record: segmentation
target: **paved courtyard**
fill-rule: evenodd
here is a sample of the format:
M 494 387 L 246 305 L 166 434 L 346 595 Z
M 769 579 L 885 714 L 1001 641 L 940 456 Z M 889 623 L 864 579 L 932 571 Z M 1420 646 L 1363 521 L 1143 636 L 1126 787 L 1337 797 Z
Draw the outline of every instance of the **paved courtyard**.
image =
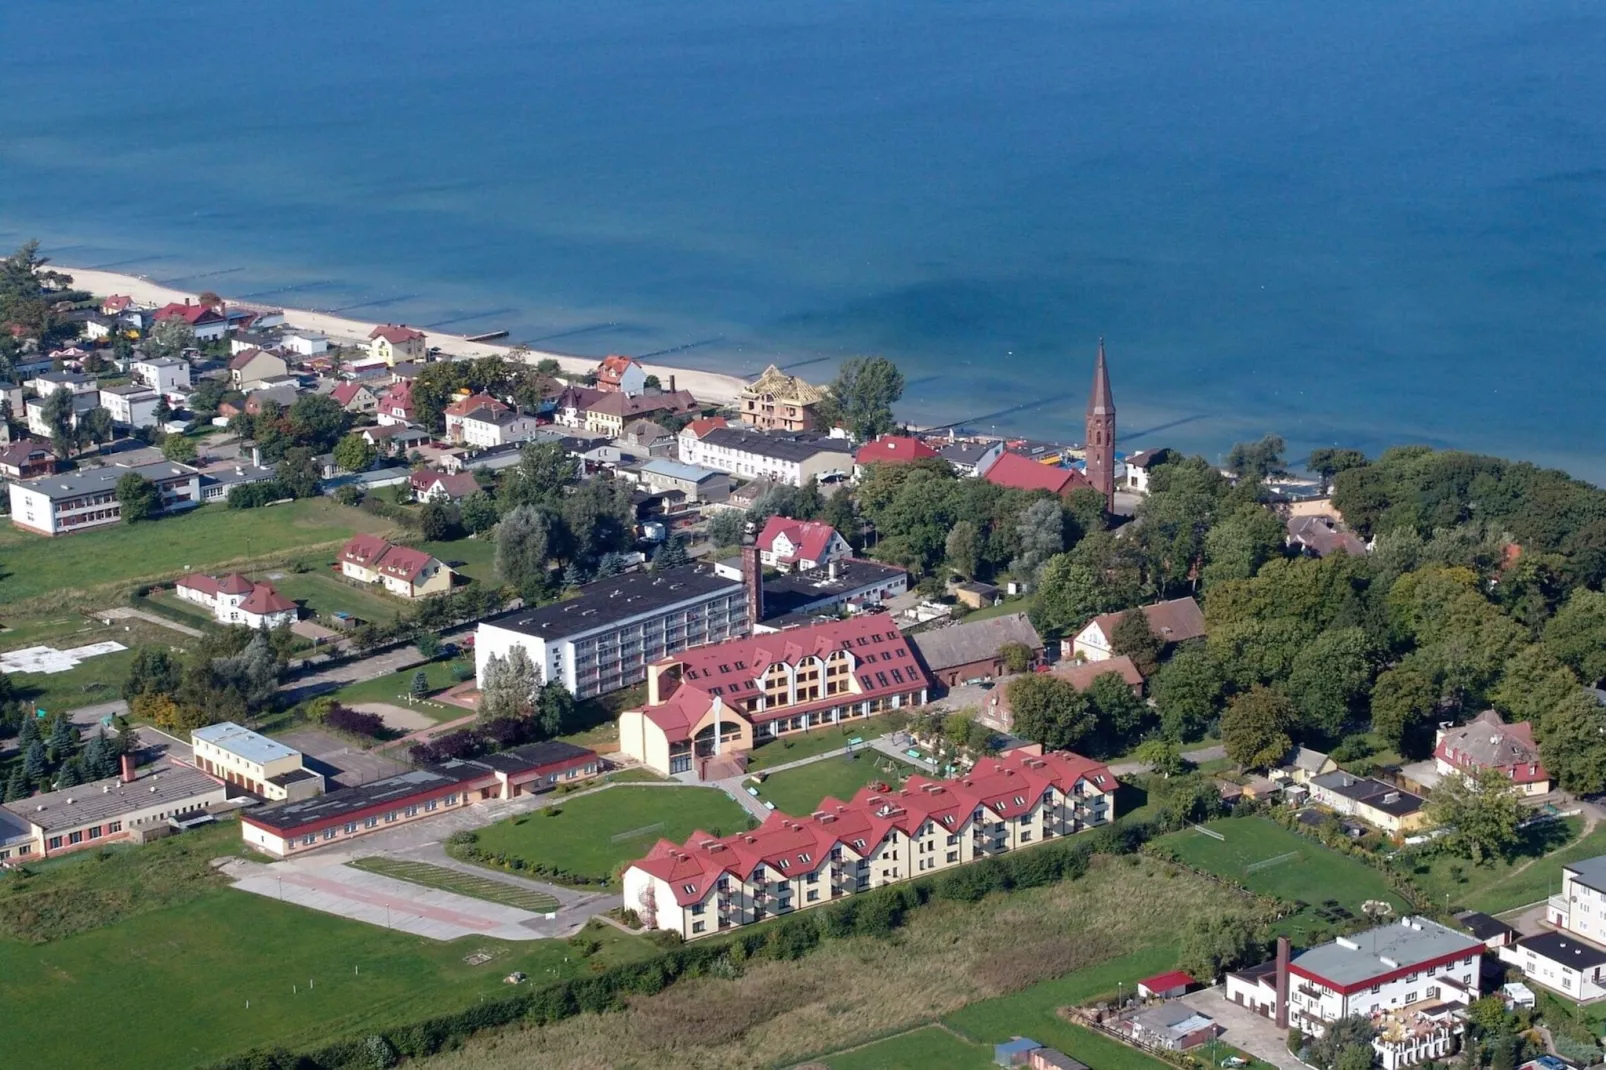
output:
M 276 737 L 284 744 L 301 752 L 307 758 L 309 767 L 336 781 L 338 786 L 355 786 L 406 771 L 410 767 L 403 763 L 374 752 L 355 747 L 329 732 L 313 726 L 303 726 Z
M 1219 985 L 1183 996 L 1180 1001 L 1193 1009 L 1209 1016 L 1224 1028 L 1221 1040 L 1284 1070 L 1311 1070 L 1286 1049 L 1287 1029 L 1277 1027 L 1276 1023 L 1226 999 L 1224 986 Z

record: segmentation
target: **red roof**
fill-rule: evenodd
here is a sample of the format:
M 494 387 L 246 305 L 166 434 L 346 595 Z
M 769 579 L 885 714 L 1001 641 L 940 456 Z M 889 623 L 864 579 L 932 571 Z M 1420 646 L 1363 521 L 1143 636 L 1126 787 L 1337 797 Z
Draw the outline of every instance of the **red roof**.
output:
M 103 301 L 102 310 L 104 314 L 116 314 L 127 310 L 132 305 L 133 300 L 130 296 L 122 295 L 110 295 Z
M 350 405 L 353 400 L 357 398 L 359 394 L 367 390 L 364 384 L 353 382 L 346 382 L 338 385 L 332 390 L 330 396 L 344 407 Z
M 855 458 L 858 464 L 865 465 L 874 463 L 901 464 L 939 457 L 936 451 L 917 439 L 906 436 L 883 435 L 859 448 Z
M 158 321 L 179 318 L 184 320 L 193 326 L 203 323 L 220 322 L 225 318 L 207 305 L 170 303 L 157 311 L 153 317 Z
M 238 595 L 250 594 L 254 586 L 250 580 L 238 573 L 230 573 L 217 582 L 218 590 L 225 594 Z
M 1047 490 L 1059 496 L 1079 488 L 1092 486 L 1080 471 L 1037 462 L 1005 451 L 984 474 L 985 480 L 999 486 L 1023 490 Z
M 1004 819 L 1029 811 L 1050 787 L 1069 795 L 1081 785 L 1085 792 L 1113 793 L 1119 784 L 1104 764 L 1066 751 L 1037 756 L 1015 751 L 995 759 L 985 759 L 964 777 L 943 781 L 912 775 L 898 791 L 879 784 L 864 787 L 848 803 L 828 796 L 808 818 L 772 813 L 758 829 L 718 839 L 699 829 L 681 845 L 664 838 L 633 866 L 669 883 L 679 906 L 705 901 L 721 876 L 728 873 L 745 882 L 763 865 L 790 878 L 813 872 L 830 864 L 832 851 L 839 847 L 860 859 L 869 856 L 894 829 L 914 837 L 927 822 L 958 832 L 980 807 Z
M 370 340 L 382 338 L 395 345 L 425 338 L 424 332 L 401 325 L 382 325 L 374 328 L 368 336 Z
M 211 598 L 215 598 L 219 591 L 218 581 L 209 575 L 187 575 L 176 582 L 175 587 L 193 590 L 204 594 Z
M 833 542 L 837 537 L 837 532 L 831 525 L 818 521 L 799 521 L 777 515 L 770 517 L 756 541 L 760 550 L 774 553 L 775 539 L 784 534 L 794 551 L 780 558 L 783 562 L 790 563 L 804 560 L 817 562 L 823 560 Z
M 598 385 L 617 387 L 628 369 L 633 365 L 639 366 L 637 361 L 630 357 L 618 355 L 608 355 L 599 363 L 596 373 Z
M 1139 981 L 1137 985 L 1152 992 L 1165 992 L 1177 988 L 1184 988 L 1189 987 L 1197 983 L 1187 972 L 1176 970 L 1157 975 Z
M 724 428 L 728 426 L 727 420 L 722 416 L 699 418 L 688 422 L 682 430 L 682 433 L 690 432 L 696 438 L 700 440 L 712 430 Z
M 295 610 L 296 604 L 280 594 L 270 585 L 264 583 L 255 585 L 251 593 L 239 606 L 242 611 L 259 615 L 263 615 Z
M 381 557 L 378 563 L 378 570 L 387 575 L 413 582 L 417 577 L 434 559 L 427 553 L 407 547 L 391 545 Z
M 424 469 L 413 472 L 409 479 L 410 485 L 415 491 L 428 493 L 438 484 L 452 500 L 458 500 L 477 492 L 481 488 L 472 473 L 466 472 L 453 474 Z
M 357 534 L 347 541 L 341 552 L 341 560 L 373 569 L 390 545 L 386 540 L 376 535 L 368 534 Z
M 450 403 L 444 410 L 445 415 L 459 417 L 465 416 L 480 408 L 488 408 L 498 412 L 511 412 L 510 406 L 487 394 L 477 393 Z

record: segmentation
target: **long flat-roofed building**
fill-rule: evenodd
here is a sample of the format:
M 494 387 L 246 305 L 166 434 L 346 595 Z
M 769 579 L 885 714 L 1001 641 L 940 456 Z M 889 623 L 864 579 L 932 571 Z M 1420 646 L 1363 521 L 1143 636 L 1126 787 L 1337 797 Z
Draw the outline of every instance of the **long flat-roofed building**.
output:
M 109 466 L 54 474 L 27 482 L 9 484 L 11 520 L 14 526 L 43 535 L 63 535 L 120 523 L 122 509 L 116 495 L 116 484 L 132 472 L 155 484 L 160 497 L 159 509 L 163 514 L 200 505 L 200 474 L 193 468 L 169 461 L 131 467 Z
M 284 744 L 232 722 L 223 722 L 192 730 L 191 743 L 194 764 L 206 773 L 269 801 L 281 801 L 311 797 L 324 791 L 324 776 L 305 767 L 301 753 Z
M 136 771 L 130 758 L 125 757 L 122 775 L 6 803 L 4 808 L 29 829 L 28 840 L 11 844 L 14 859 L 41 858 L 103 844 L 138 838 L 149 829 L 202 815 L 211 806 L 227 800 L 227 786 L 195 769 L 166 761 Z
M 519 609 L 479 623 L 475 646 L 477 672 L 482 682 L 489 657 L 504 657 L 517 646 L 523 648 L 546 682 L 559 681 L 576 697 L 585 698 L 642 682 L 648 664 L 686 649 L 749 634 L 751 626 L 746 585 L 699 566 L 687 566 L 646 573 L 627 573 L 581 586 L 576 597 L 533 609 Z

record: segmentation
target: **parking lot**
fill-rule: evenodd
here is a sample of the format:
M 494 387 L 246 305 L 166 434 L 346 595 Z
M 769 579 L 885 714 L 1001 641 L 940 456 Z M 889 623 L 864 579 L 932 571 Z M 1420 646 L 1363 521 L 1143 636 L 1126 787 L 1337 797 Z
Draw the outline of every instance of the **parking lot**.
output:
M 278 737 L 279 741 L 299 751 L 306 757 L 308 766 L 332 780 L 330 787 L 351 787 L 406 771 L 409 767 L 399 761 L 355 747 L 329 732 L 315 727 L 300 727 Z

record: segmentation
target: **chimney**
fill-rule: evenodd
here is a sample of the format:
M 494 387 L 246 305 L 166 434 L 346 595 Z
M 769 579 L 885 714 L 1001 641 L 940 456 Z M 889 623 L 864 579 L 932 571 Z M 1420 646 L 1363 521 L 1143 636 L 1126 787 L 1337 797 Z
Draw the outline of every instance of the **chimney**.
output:
M 1276 1025 L 1283 1030 L 1288 1027 L 1290 941 L 1285 935 L 1277 938 L 1275 965 L 1276 1009 Z
M 125 754 L 120 756 L 120 780 L 125 784 L 134 782 L 136 777 L 135 770 L 135 763 L 133 755 Z
M 674 374 L 669 375 L 669 392 L 672 394 L 676 392 L 676 378 Z
M 828 562 L 827 571 L 829 580 L 834 581 L 838 579 L 839 575 L 839 571 L 838 562 L 834 559 Z
M 748 622 L 750 631 L 763 618 L 763 577 L 759 549 L 755 542 L 744 542 L 741 548 L 742 574 L 747 596 Z

